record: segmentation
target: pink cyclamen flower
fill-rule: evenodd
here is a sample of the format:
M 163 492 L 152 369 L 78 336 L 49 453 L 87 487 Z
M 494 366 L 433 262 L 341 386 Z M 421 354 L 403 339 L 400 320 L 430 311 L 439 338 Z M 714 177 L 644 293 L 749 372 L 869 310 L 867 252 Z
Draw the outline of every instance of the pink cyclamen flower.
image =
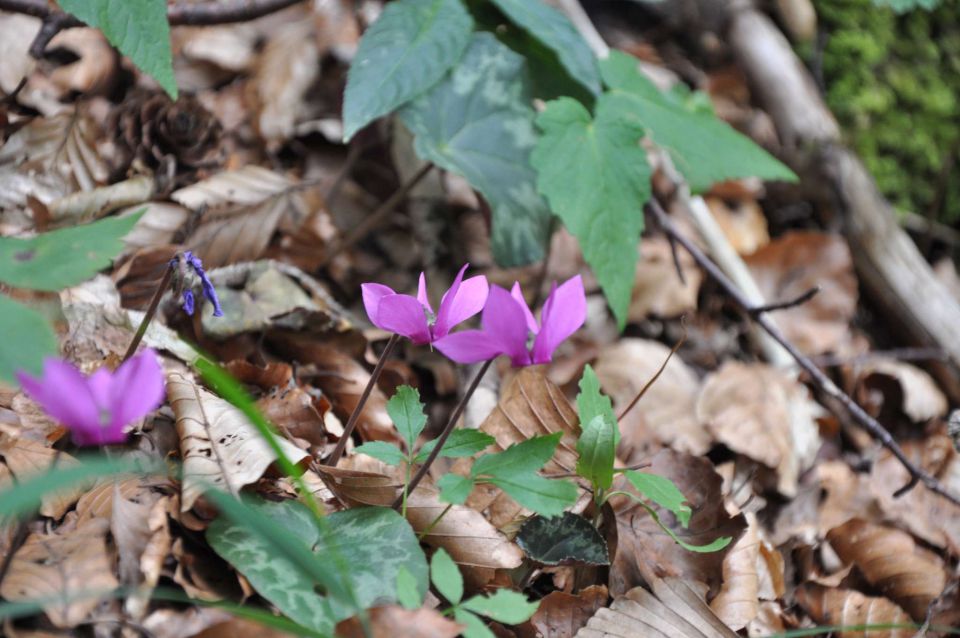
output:
M 42 379 L 38 379 L 21 371 L 17 375 L 24 390 L 46 413 L 71 431 L 75 444 L 83 446 L 123 443 L 127 438 L 126 426 L 149 413 L 162 403 L 164 395 L 163 374 L 155 352 L 147 349 L 123 363 L 114 373 L 104 366 L 88 377 L 67 362 L 53 358 L 45 359 Z
M 387 286 L 375 283 L 366 283 L 361 286 L 364 305 L 369 318 L 375 326 L 408 338 L 416 345 L 434 343 L 447 336 L 452 328 L 481 311 L 486 303 L 489 286 L 485 276 L 476 276 L 463 281 L 463 275 L 470 264 L 465 264 L 458 273 L 448 291 L 443 296 L 438 310 L 435 314 L 427 296 L 425 275 L 420 273 L 417 297 L 397 293 Z
M 461 363 L 471 363 L 487 360 L 502 354 L 509 355 L 514 366 L 523 366 L 548 363 L 558 345 L 581 327 L 586 319 L 586 301 L 582 280 L 579 274 L 559 286 L 555 283 L 542 309 L 540 324 L 536 321 L 522 294 L 519 283 L 515 283 L 510 293 L 496 285 L 491 286 L 481 321 L 483 330 L 468 330 L 449 335 L 435 344 L 438 350 L 451 359 Z

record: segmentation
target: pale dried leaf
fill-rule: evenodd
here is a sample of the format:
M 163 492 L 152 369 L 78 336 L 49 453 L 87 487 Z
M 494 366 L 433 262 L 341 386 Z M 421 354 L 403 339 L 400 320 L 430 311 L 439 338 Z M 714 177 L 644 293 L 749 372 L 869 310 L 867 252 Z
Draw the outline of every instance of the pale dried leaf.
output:
M 868 597 L 857 591 L 842 589 L 830 589 L 814 585 L 805 585 L 797 590 L 797 601 L 804 607 L 817 623 L 828 625 L 843 625 L 848 626 L 894 624 L 909 624 L 912 620 L 901 608 L 886 598 L 878 597 Z M 916 633 L 912 628 L 882 630 L 884 638 L 911 638 Z M 865 633 L 858 631 L 842 631 L 835 634 L 840 638 L 861 638 Z M 880 629 L 869 632 L 869 636 L 880 636 Z
M 176 416 L 176 426 L 181 442 L 181 455 L 183 459 L 183 484 L 181 498 L 181 511 L 187 512 L 207 488 L 218 487 L 238 496 L 241 487 L 256 482 L 276 459 L 274 453 L 245 415 L 231 404 L 203 389 L 182 373 L 174 372 L 167 375 L 167 396 Z M 285 455 L 295 464 L 310 456 L 283 438 L 278 441 Z
M 424 608 L 409 610 L 392 605 L 373 608 L 369 610 L 369 631 L 367 631 L 359 618 L 355 617 L 339 622 L 336 627 L 336 637 L 341 638 L 455 638 L 461 635 L 464 626 L 446 618 L 436 610 Z
M 210 607 L 191 606 L 184 609 L 162 608 L 154 611 L 140 624 L 156 638 L 182 638 L 186 636 L 195 636 L 207 628 L 229 621 L 233 618 L 229 613 L 221 609 Z
M 10 601 L 23 601 L 37 599 L 50 599 L 55 600 L 43 607 L 52 624 L 61 628 L 75 627 L 100 603 L 96 593 L 107 594 L 118 585 L 107 550 L 106 537 L 109 525 L 105 519 L 95 519 L 65 535 L 49 534 L 32 534 L 14 556 L 7 574 L 0 588 L 0 595 Z
M 642 239 L 639 261 L 636 268 L 635 280 L 628 312 L 628 319 L 633 322 L 638 322 L 651 315 L 662 317 L 673 317 L 695 309 L 703 275 L 691 256 L 682 250 L 677 252 L 678 260 L 684 276 L 684 283 L 679 279 L 669 242 L 664 237 L 652 237 Z
M 748 364 L 730 361 L 706 378 L 696 406 L 697 416 L 713 434 L 716 439 L 731 449 L 776 471 L 779 491 L 786 496 L 795 496 L 799 474 L 812 466 L 821 443 L 816 417 L 822 413 L 822 408 L 810 398 L 808 390 L 788 372 L 763 364 Z
M 710 211 L 733 248 L 741 255 L 748 255 L 769 244 L 770 240 L 766 219 L 761 208 L 755 199 L 748 199 L 726 200 L 716 197 L 706 197 L 705 199 Z
M 134 332 L 126 313 L 121 307 L 119 294 L 114 283 L 109 276 L 101 274 L 77 286 L 62 290 L 59 294 L 62 310 L 70 329 L 62 347 L 63 352 L 80 364 L 81 369 L 89 373 L 100 366 L 106 358 L 119 362 L 131 342 Z
M 665 578 L 652 580 L 655 595 L 641 587 L 634 588 L 615 600 L 609 608 L 600 609 L 577 634 L 577 638 L 632 638 L 641 636 L 645 638 L 733 638 L 737 635 L 722 623 L 704 601 L 703 592 L 694 589 L 681 578 Z
M 908 363 L 885 358 L 870 358 L 859 371 L 860 382 L 869 385 L 873 381 L 872 377 L 888 377 L 895 381 L 900 389 L 899 403 L 898 408 L 911 419 L 916 422 L 924 422 L 946 414 L 948 407 L 947 399 L 931 376 L 925 371 Z M 892 398 L 884 396 L 884 403 Z
M 36 60 L 29 55 L 28 50 L 41 25 L 41 21 L 37 18 L 25 15 L 13 13 L 0 13 L 0 59 L 3 63 L 0 67 L 0 92 L 9 95 L 16 90 L 22 79 L 28 76 L 36 65 Z
M 827 539 L 842 561 L 855 565 L 870 584 L 883 594 L 896 602 L 916 620 L 922 621 L 931 602 L 939 596 L 947 582 L 942 561 L 935 554 L 917 546 L 910 534 L 891 528 L 872 524 L 859 519 L 853 519 L 827 533 Z
M 110 89 L 116 75 L 119 64 L 119 57 L 102 32 L 95 28 L 76 28 L 60 31 L 50 42 L 47 50 L 64 49 L 76 55 L 76 60 L 58 67 L 49 73 L 50 83 L 59 90 L 58 97 L 63 98 L 73 92 L 89 95 L 102 94 Z
M 70 222 L 76 224 L 102 217 L 120 208 L 142 203 L 151 198 L 155 192 L 155 182 L 152 177 L 137 176 L 117 183 L 98 187 L 92 190 L 75 192 L 51 202 L 48 207 L 51 219 L 57 223 Z
M 728 552 L 723 562 L 723 583 L 720 591 L 710 604 L 711 608 L 723 622 L 733 629 L 739 630 L 747 626 L 759 613 L 759 577 L 757 567 L 760 556 L 759 526 L 755 514 L 747 512 L 746 517 L 748 527 L 740 539 Z
M 255 60 L 255 50 L 258 34 L 253 25 L 242 23 L 222 26 L 202 27 L 181 27 L 174 32 L 174 40 L 180 41 L 180 53 L 190 60 L 208 62 L 230 71 L 239 72 L 246 71 Z
M 66 453 L 56 451 L 42 443 L 21 437 L 11 437 L 0 441 L 0 454 L 9 470 L 19 483 L 32 477 L 45 473 L 49 470 L 55 459 L 57 469 L 78 466 L 78 460 Z M 41 500 L 40 514 L 59 520 L 80 497 L 84 491 L 85 485 L 72 485 L 44 495 Z
M 569 594 L 562 591 L 553 591 L 542 598 L 535 614 L 526 622 L 514 628 L 521 638 L 569 638 L 582 628 L 593 615 L 606 604 L 608 596 L 607 588 L 603 585 L 593 585 L 582 590 L 576 594 Z
M 643 397 L 620 421 L 621 441 L 620 454 L 628 463 L 637 461 L 648 453 L 654 444 L 663 444 L 682 452 L 698 455 L 705 454 L 711 446 L 712 437 L 698 419 L 695 410 L 696 398 L 701 386 L 697 376 L 678 356 L 674 354 L 660 376 Z M 631 338 L 624 338 L 602 350 L 594 364 L 594 368 L 601 382 L 603 391 L 611 396 L 617 414 L 627 407 L 670 355 L 670 349 L 656 341 Z

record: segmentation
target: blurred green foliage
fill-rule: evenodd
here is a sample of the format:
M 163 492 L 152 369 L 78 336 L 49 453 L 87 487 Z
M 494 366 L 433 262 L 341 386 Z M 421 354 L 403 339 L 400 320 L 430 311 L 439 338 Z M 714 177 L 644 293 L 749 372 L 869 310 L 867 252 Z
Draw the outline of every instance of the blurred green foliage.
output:
M 899 208 L 923 214 L 930 213 L 947 223 L 960 220 L 960 89 L 960 3 L 948 2 L 932 11 L 919 9 L 900 15 L 890 8 L 876 6 L 871 0 L 815 0 L 820 24 L 827 37 L 822 56 L 822 70 L 829 105 L 840 121 L 851 144 L 857 150 L 877 180 L 883 193 Z M 807 47 L 808 61 L 813 48 Z

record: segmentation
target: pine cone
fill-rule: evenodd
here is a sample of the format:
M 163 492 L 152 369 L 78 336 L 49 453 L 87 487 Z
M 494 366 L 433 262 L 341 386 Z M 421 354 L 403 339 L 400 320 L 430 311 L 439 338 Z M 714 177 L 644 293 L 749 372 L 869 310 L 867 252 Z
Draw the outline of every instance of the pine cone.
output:
M 120 170 L 126 171 L 135 160 L 154 170 L 164 162 L 174 161 L 179 170 L 192 170 L 214 166 L 221 162 L 220 151 L 221 127 L 216 117 L 206 110 L 195 97 L 183 95 L 174 103 L 165 93 L 136 93 L 124 101 L 111 116 L 110 127 L 114 132 L 116 142 L 120 151 Z

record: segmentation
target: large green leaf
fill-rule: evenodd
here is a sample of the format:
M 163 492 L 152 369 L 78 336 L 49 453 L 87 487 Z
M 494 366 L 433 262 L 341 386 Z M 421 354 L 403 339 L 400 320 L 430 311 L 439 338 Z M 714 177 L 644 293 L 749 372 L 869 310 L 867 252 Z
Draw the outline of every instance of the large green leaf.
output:
M 528 162 L 537 138 L 529 84 L 523 59 L 487 32 L 473 35 L 466 52 L 446 79 L 402 109 L 399 116 L 415 136 L 415 150 L 419 156 L 447 170 L 463 175 L 487 200 L 493 213 L 492 241 L 494 256 L 501 265 L 510 266 L 532 262 L 542 257 L 550 229 L 550 212 L 536 189 L 536 174 Z
M 592 118 L 584 106 L 573 99 L 563 98 L 549 102 L 536 121 L 544 132 L 530 158 L 538 173 L 538 188 L 547 198 L 553 211 L 559 215 L 570 232 L 578 238 L 586 260 L 593 270 L 621 327 L 625 325 L 638 255 L 637 245 L 643 226 L 643 206 L 650 197 L 650 170 L 644 151 L 637 142 L 644 132 L 640 126 L 608 108 L 606 93 L 598 100 L 596 117 Z
M 700 112 L 692 112 L 662 94 L 639 70 L 637 60 L 625 53 L 614 51 L 608 58 L 600 62 L 601 74 L 610 91 L 603 96 L 612 117 L 620 118 L 643 128 L 654 142 L 669 151 L 677 168 L 685 176 L 693 192 L 704 192 L 714 183 L 729 179 L 754 176 L 766 179 L 795 181 L 797 177 L 792 171 L 748 138 L 714 116 Z
M 0 361 L 0 380 L 10 383 L 16 383 L 15 372 L 21 370 L 36 375 L 41 374 L 43 358 L 56 355 L 58 348 L 56 336 L 49 324 L 41 314 L 14 301 L 5 295 L 0 293 Z
M 600 80 L 596 60 L 589 46 L 565 15 L 539 0 L 491 0 L 509 19 L 528 31 L 542 43 L 557 54 L 560 61 L 570 76 L 579 82 L 594 95 L 599 94 L 601 89 Z
M 114 217 L 80 226 L 43 233 L 27 239 L 15 238 L 0 238 L 0 281 L 16 287 L 47 291 L 55 291 L 81 283 L 109 265 L 123 248 L 122 239 L 139 220 L 141 213 L 124 217 Z
M 405 520 L 391 509 L 366 507 L 350 509 L 330 515 L 324 520 L 329 529 L 323 535 L 308 509 L 293 500 L 276 503 L 262 501 L 250 506 L 272 520 L 274 526 L 290 532 L 322 560 L 335 552 L 350 571 L 346 575 L 360 607 L 366 608 L 379 601 L 389 602 L 398 600 L 396 585 L 401 568 L 414 575 L 419 593 L 424 594 L 428 586 L 426 560 L 413 531 Z M 253 533 L 244 525 L 219 517 L 208 529 L 207 538 L 214 550 L 240 571 L 257 591 L 293 620 L 307 627 L 331 633 L 335 623 L 360 611 L 335 598 L 314 593 L 315 580 L 303 565 L 273 551 L 260 535 Z
M 144 72 L 152 76 L 174 100 L 178 94 L 173 68 L 166 0 L 56 0 L 61 8 L 91 26 L 100 29 L 108 40 Z
M 609 489 L 612 485 L 616 446 L 615 432 L 617 428 L 614 422 L 608 421 L 604 415 L 597 415 L 590 421 L 582 426 L 582 431 L 577 443 L 577 451 L 579 455 L 576 465 L 576 471 L 582 477 L 590 481 L 596 488 Z
M 388 414 L 394 423 L 398 431 L 406 442 L 408 451 L 412 452 L 417 439 L 424 428 L 428 418 L 424 412 L 424 406 L 420 400 L 419 391 L 409 386 L 401 385 L 387 403 L 386 407 Z
M 435 85 L 460 58 L 469 41 L 473 22 L 460 0 L 400 0 L 387 5 L 378 19 L 366 32 L 360 42 L 357 53 L 349 69 L 343 107 L 344 136 L 347 141 L 359 130 L 375 119 L 391 112 Z

